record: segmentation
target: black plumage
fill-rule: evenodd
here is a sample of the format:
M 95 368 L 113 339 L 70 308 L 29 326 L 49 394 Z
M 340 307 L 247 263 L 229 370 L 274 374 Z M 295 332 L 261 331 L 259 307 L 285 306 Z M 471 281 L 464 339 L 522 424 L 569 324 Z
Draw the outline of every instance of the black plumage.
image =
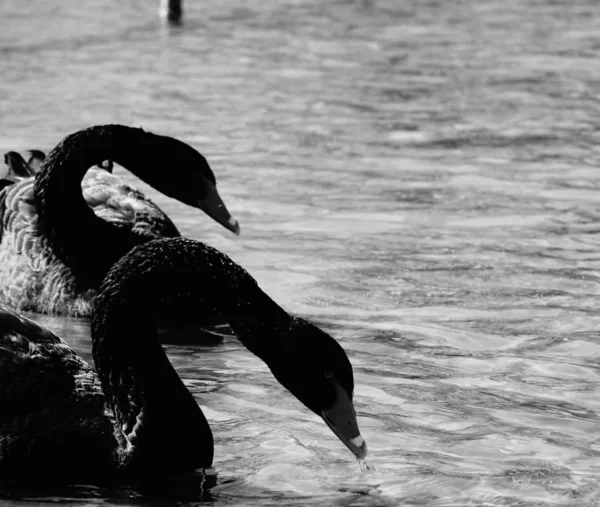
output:
M 89 128 L 69 135 L 41 161 L 42 153 L 35 153 L 28 163 L 14 152 L 7 155 L 12 171 L 2 180 L 7 184 L 0 191 L 0 302 L 15 309 L 75 316 L 88 316 L 99 285 L 111 265 L 134 246 L 153 239 L 179 236 L 179 232 L 171 220 L 150 200 L 107 170 L 91 167 L 107 160 L 120 164 L 163 193 L 204 211 L 217 221 L 234 232 L 239 232 L 239 226 L 229 213 L 217 193 L 215 177 L 205 158 L 195 149 L 179 140 L 120 125 L 106 125 Z
M 354 384 L 351 364 L 342 347 L 330 336 L 305 320 L 289 315 L 263 292 L 244 269 L 216 250 L 196 241 L 177 238 L 156 240 L 134 248 L 112 267 L 101 286 L 92 317 L 93 353 L 97 374 L 61 340 L 50 332 L 9 310 L 0 310 L 0 478 L 32 469 L 38 473 L 64 467 L 59 477 L 68 482 L 72 476 L 95 483 L 116 475 L 120 480 L 156 474 L 171 475 L 211 466 L 213 458 L 213 436 L 203 413 L 173 368 L 158 340 L 156 329 L 157 310 L 164 294 L 173 294 L 196 309 L 195 316 L 218 315 L 225 317 L 243 344 L 267 364 L 279 382 L 311 410 L 321 417 L 358 458 L 366 456 L 366 445 L 359 434 L 352 399 Z

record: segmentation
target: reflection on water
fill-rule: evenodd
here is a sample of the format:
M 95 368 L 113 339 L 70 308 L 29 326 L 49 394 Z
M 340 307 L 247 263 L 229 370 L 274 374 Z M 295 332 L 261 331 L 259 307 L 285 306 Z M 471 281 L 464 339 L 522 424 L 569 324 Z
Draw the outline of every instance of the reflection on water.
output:
M 189 343 L 167 346 L 170 357 L 208 417 L 216 438 L 216 485 L 205 500 L 228 505 L 596 505 L 599 499 L 600 319 L 596 310 L 600 276 L 600 211 L 597 56 L 600 18 L 593 2 L 563 0 L 426 2 L 389 0 L 189 2 L 182 27 L 168 28 L 157 19 L 154 2 L 10 0 L 0 3 L 0 149 L 51 148 L 63 135 L 94 123 L 121 122 L 176 136 L 193 144 L 207 156 L 219 179 L 221 195 L 242 225 L 242 237 L 229 236 L 197 211 L 156 196 L 186 235 L 207 241 L 241 263 L 280 304 L 320 325 L 343 343 L 355 367 L 355 402 L 375 470 L 362 474 L 357 463 L 324 424 L 278 385 L 265 366 L 230 337 L 212 348 Z M 10 506 L 71 501 L 75 504 L 167 505 L 166 497 L 129 488 L 117 491 L 83 487 L 29 495 L 26 502 L 4 495 Z M 88 330 L 85 321 L 39 318 L 63 335 L 89 360 Z

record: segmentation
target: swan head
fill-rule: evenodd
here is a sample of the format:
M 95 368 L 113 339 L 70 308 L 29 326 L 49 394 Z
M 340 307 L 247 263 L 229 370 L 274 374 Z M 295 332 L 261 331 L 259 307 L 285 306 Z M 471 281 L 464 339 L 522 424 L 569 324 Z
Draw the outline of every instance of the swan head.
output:
M 229 212 L 217 191 L 216 184 L 207 180 L 203 182 L 205 190 L 205 193 L 203 198 L 198 199 L 196 206 L 217 222 L 235 234 L 240 235 L 240 228 L 239 223 Z
M 352 366 L 346 353 L 336 340 L 315 326 L 301 319 L 293 319 L 291 332 L 285 332 L 286 338 L 282 343 L 284 351 L 276 353 L 277 359 L 266 361 L 277 380 L 293 394 L 308 408 L 320 416 L 337 437 L 347 446 L 358 459 L 365 459 L 367 452 L 367 445 L 358 428 L 356 412 L 352 402 L 354 387 Z
M 138 164 L 142 170 L 137 175 L 142 179 L 164 194 L 190 206 L 200 209 L 224 227 L 237 235 L 241 232 L 238 222 L 228 211 L 217 190 L 216 178 L 205 157 L 192 147 L 177 139 L 165 136 L 151 135 L 146 140 L 151 144 L 153 149 L 147 149 L 142 156 L 144 163 Z

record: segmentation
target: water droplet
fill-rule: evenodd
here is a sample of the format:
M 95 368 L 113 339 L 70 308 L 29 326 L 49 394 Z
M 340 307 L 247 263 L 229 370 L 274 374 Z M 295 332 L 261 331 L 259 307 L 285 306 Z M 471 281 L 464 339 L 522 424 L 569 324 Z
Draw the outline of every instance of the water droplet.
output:
M 360 465 L 361 472 L 374 472 L 376 468 L 364 459 L 358 459 L 359 467 Z

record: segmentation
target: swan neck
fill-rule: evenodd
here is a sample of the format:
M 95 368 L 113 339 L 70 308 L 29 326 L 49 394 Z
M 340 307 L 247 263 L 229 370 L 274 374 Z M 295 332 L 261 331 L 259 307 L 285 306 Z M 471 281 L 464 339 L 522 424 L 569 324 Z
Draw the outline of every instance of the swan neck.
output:
M 178 375 L 158 340 L 154 315 L 158 309 L 153 303 L 147 292 L 138 292 L 114 299 L 99 297 L 92 324 L 93 357 L 103 390 L 115 415 L 115 434 L 119 445 L 118 460 L 122 468 L 137 470 L 150 468 L 154 470 L 166 468 L 170 473 L 176 471 L 187 471 L 211 466 L 213 457 L 213 441 L 211 431 L 207 421 L 194 398 Z
M 235 315 L 226 320 L 244 346 L 268 365 L 273 361 L 277 360 L 285 346 L 285 337 L 293 326 L 294 319 L 274 303 L 262 311 L 258 310 L 249 315 Z
M 134 155 L 142 149 L 143 138 L 146 134 L 142 130 L 118 125 L 109 125 L 80 131 L 67 137 L 53 149 L 44 162 L 40 171 L 36 176 L 34 187 L 40 229 L 47 239 L 55 255 L 81 278 L 89 278 L 93 285 L 98 284 L 110 266 L 134 245 L 141 243 L 143 239 L 136 234 L 122 230 L 96 216 L 83 197 L 81 183 L 88 169 L 107 160 L 120 163 L 133 172 L 138 169 Z
M 279 352 L 285 350 L 285 337 L 294 326 L 295 319 L 291 317 L 261 290 L 254 279 L 241 267 L 213 248 L 184 238 L 154 240 L 133 249 L 112 267 L 103 282 L 93 310 L 92 323 L 93 356 L 103 389 L 114 409 L 119 428 L 124 428 L 121 440 L 124 450 L 130 446 L 132 433 L 135 446 L 145 439 L 147 449 L 157 444 L 147 436 L 151 434 L 160 442 L 158 435 L 187 435 L 181 447 L 189 452 L 192 442 L 198 448 L 206 448 L 209 441 L 212 453 L 212 437 L 204 416 L 169 362 L 157 338 L 157 318 L 165 307 L 178 309 L 182 318 L 196 319 L 202 315 L 223 317 L 232 327 L 243 344 L 270 366 L 276 363 Z

